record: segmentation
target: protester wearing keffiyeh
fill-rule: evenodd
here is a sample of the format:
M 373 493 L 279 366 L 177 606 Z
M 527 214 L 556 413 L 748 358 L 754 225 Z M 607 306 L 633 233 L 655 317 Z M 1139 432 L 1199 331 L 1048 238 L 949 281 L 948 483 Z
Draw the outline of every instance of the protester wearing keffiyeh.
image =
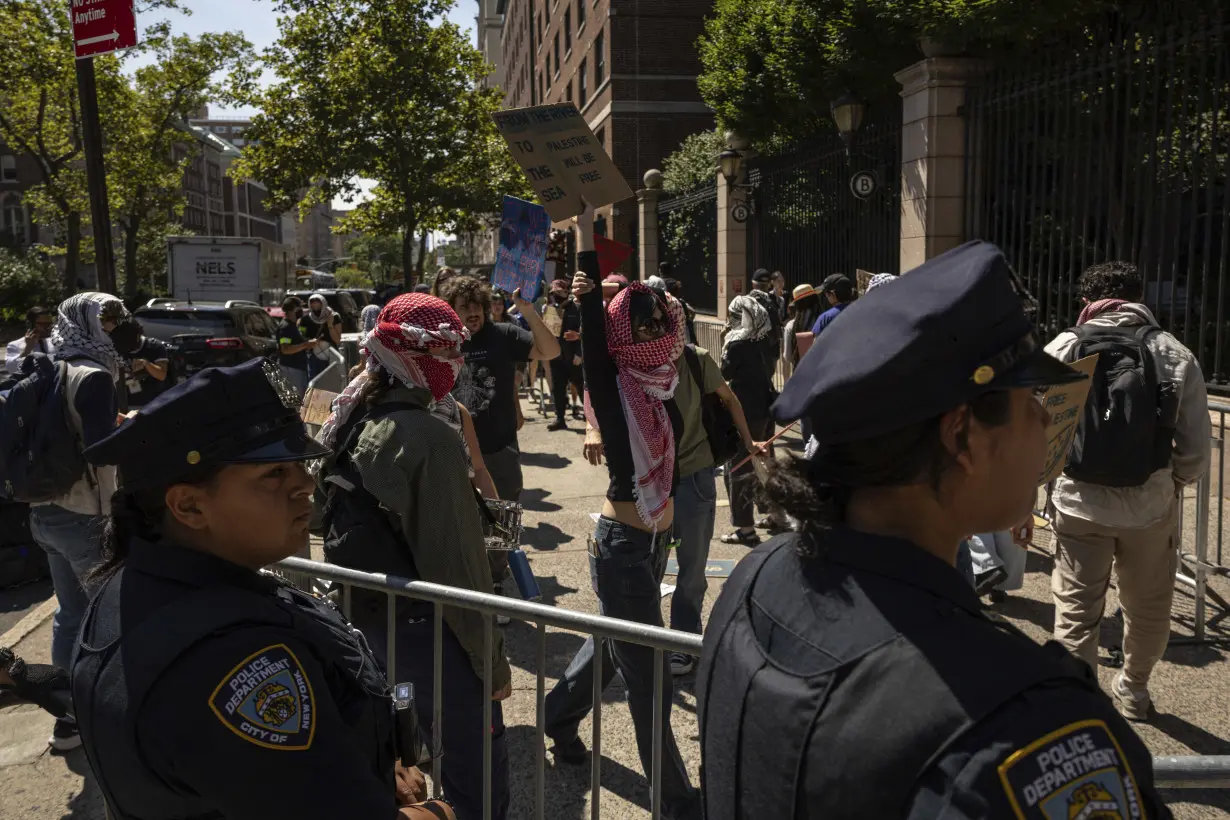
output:
M 108 333 L 103 330 L 102 323 L 103 317 L 119 322 L 129 315 L 121 300 L 109 294 L 96 292 L 82 292 L 67 299 L 58 306 L 57 319 L 51 333 L 51 344 L 57 359 L 85 358 L 100 364 L 111 372 L 113 379 L 118 380 L 121 372 L 121 358 Z
M 405 386 L 427 388 L 437 402 L 451 391 L 463 361 L 462 357 L 445 358 L 435 355 L 449 350 L 460 352 L 462 343 L 469 338 L 469 332 L 448 303 L 429 294 L 411 293 L 396 297 L 379 313 L 376 327 L 364 338 L 364 350 L 368 355 L 366 370 L 353 380 L 335 400 L 332 413 L 321 430 L 320 441 L 331 450 L 336 446 L 338 434 L 353 411 L 374 370 L 380 369 Z
M 728 308 L 727 332 L 723 341 L 722 356 L 724 362 L 728 357 L 729 349 L 732 344 L 743 341 L 758 341 L 765 338 L 771 331 L 771 318 L 761 302 L 747 295 L 741 295 L 734 298 Z
M 667 333 L 657 339 L 638 343 L 633 338 L 630 304 L 634 294 L 643 293 L 662 298 L 642 282 L 633 282 L 610 302 L 606 309 L 606 331 L 609 351 L 618 368 L 618 383 L 622 407 L 629 431 L 634 471 L 634 496 L 639 516 L 646 525 L 655 528 L 671 499 L 676 453 L 673 427 L 663 402 L 673 396 L 679 380 L 674 362 L 683 354 L 684 338 L 679 331 L 683 323 L 683 310 L 677 300 L 667 297 L 664 311 L 669 325 Z M 586 397 L 586 409 L 591 425 L 598 427 Z

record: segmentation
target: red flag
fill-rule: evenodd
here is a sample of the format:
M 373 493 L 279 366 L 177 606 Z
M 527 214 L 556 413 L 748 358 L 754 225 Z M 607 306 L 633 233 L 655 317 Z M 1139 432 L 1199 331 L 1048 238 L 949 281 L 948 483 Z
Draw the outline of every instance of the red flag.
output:
M 601 276 L 604 277 L 613 272 L 632 255 L 633 250 L 631 246 L 612 240 L 600 235 L 595 235 L 595 249 L 598 255 Z

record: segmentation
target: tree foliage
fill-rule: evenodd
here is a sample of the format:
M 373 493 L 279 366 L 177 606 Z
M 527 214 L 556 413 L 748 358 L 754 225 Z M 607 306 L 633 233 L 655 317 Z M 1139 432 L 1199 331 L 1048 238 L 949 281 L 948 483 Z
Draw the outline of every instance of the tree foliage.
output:
M 64 297 L 64 290 L 56 274 L 55 266 L 35 252 L 23 253 L 0 248 L 0 320 L 11 322 L 23 317 L 27 309 L 35 305 L 54 306 Z
M 734 129 L 758 143 L 813 134 L 829 123 L 831 101 L 849 91 L 871 101 L 892 100 L 900 89 L 892 75 L 923 57 L 919 40 L 931 39 L 950 51 L 994 59 L 1019 54 L 1042 39 L 1068 32 L 1109 13 L 1129 13 L 1145 1 L 1113 2 L 1109 0 L 718 0 L 699 45 L 703 71 L 698 83 L 704 100 L 714 108 L 723 127 Z
M 260 144 L 249 149 L 235 172 L 261 179 L 269 188 L 274 207 L 306 209 L 319 202 L 356 196 L 360 177 L 377 181 L 376 201 L 356 210 L 347 222 L 402 237 L 403 266 L 409 281 L 416 235 L 425 230 L 459 225 L 484 213 L 499 212 L 499 196 L 525 189 L 489 116 L 500 107 L 500 92 L 480 86 L 489 68 L 463 32 L 450 22 L 432 23 L 452 6 L 451 0 L 389 0 L 375 5 L 355 0 L 281 0 L 280 41 L 265 53 L 265 66 L 280 80 L 250 98 L 260 111 L 247 135 Z

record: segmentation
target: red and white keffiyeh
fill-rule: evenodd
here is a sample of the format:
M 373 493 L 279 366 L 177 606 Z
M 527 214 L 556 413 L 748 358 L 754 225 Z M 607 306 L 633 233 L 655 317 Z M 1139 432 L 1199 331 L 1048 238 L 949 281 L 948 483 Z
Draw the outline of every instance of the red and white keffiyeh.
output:
M 449 349 L 460 351 L 462 343 L 471 336 L 451 306 L 440 298 L 420 292 L 400 295 L 388 303 L 379 315 L 375 329 L 364 338 L 362 346 L 368 355 L 367 369 L 352 381 L 334 401 L 331 415 L 322 428 L 319 440 L 333 450 L 339 432 L 353 411 L 372 371 L 380 367 L 404 385 L 429 389 L 436 402 L 451 392 L 464 358 L 441 358 L 431 354 Z
M 666 302 L 669 331 L 659 339 L 638 343 L 633 340 L 630 312 L 632 293 L 645 293 L 659 298 L 655 292 L 641 282 L 633 282 L 610 301 L 607 307 L 606 322 L 608 349 L 617 366 L 620 397 L 629 432 L 634 472 L 634 497 L 639 516 L 646 525 L 656 529 L 670 500 L 675 466 L 675 439 L 670 419 L 663 402 L 672 397 L 678 383 L 678 375 L 674 362 L 682 355 L 684 346 L 683 311 L 678 301 L 668 297 Z M 592 413 L 587 407 L 593 424 Z

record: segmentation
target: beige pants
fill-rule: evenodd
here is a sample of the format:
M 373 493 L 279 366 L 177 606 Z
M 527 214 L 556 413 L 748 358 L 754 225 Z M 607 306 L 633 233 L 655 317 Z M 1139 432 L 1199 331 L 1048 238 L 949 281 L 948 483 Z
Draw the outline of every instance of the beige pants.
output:
M 1057 513 L 1054 522 L 1057 544 L 1052 582 L 1055 611 L 1054 638 L 1097 670 L 1099 634 L 1112 567 L 1118 576 L 1118 592 L 1124 619 L 1124 672 L 1129 686 L 1138 692 L 1145 689 L 1153 668 L 1164 653 L 1169 638 L 1171 610 L 1178 556 L 1176 532 L 1178 509 L 1177 503 L 1169 516 L 1148 528 L 1136 529 L 1115 528 Z

